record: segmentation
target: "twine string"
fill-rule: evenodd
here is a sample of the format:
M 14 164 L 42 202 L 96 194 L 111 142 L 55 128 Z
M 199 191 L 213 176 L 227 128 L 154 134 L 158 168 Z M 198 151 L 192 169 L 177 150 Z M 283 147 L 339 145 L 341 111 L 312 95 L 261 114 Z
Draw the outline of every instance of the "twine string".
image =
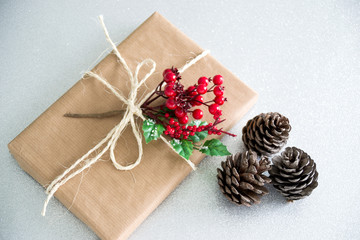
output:
M 80 158 L 60 175 L 55 178 L 46 189 L 47 198 L 46 199 L 41 214 L 45 216 L 48 203 L 58 189 L 68 181 L 88 168 L 95 163 L 109 150 L 111 160 L 115 168 L 119 170 L 130 170 L 137 166 L 141 161 L 143 153 L 142 140 L 142 135 L 135 122 L 135 116 L 139 117 L 143 120 L 145 120 L 141 110 L 141 106 L 146 100 L 155 90 L 155 89 L 150 92 L 142 99 L 137 104 L 137 94 L 140 87 L 154 73 L 156 66 L 155 60 L 150 59 L 146 59 L 137 65 L 136 69 L 134 74 L 132 73 L 125 60 L 121 55 L 116 46 L 110 37 L 107 29 L 104 23 L 103 16 L 99 16 L 100 22 L 105 34 L 106 40 L 110 43 L 117 58 L 126 71 L 131 84 L 131 89 L 128 98 L 124 96 L 107 81 L 96 73 L 89 71 L 84 74 L 84 77 L 91 77 L 96 79 L 102 83 L 121 101 L 126 105 L 126 109 L 122 119 L 107 135 L 107 136 Z M 138 157 L 134 163 L 124 166 L 117 162 L 114 151 L 118 140 L 124 130 L 129 123 L 138 145 Z M 210 52 L 206 50 L 199 55 L 184 65 L 178 72 L 182 72 L 201 59 Z M 146 64 L 151 64 L 151 69 L 139 82 L 138 77 L 141 68 Z M 189 160 L 182 157 L 194 171 L 196 169 L 194 164 Z M 168 141 L 162 136 L 159 138 L 164 141 L 172 150 L 176 152 Z M 89 158 L 90 155 L 100 149 L 104 144 L 105 146 L 96 156 Z M 85 163 L 75 171 L 72 171 L 82 163 Z

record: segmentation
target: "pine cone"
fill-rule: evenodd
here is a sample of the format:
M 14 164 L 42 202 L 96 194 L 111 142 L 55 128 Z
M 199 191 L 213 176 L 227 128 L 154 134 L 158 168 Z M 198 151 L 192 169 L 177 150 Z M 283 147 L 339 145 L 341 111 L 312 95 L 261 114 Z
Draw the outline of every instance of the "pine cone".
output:
M 255 151 L 259 154 L 270 155 L 279 152 L 281 148 L 285 145 L 288 139 L 291 128 L 288 118 L 276 112 L 265 113 L 259 115 L 248 121 L 246 125 L 242 131 L 243 134 L 242 139 L 244 143 L 247 148 Z
M 295 147 L 287 147 L 284 152 L 281 153 L 281 156 L 276 156 L 272 159 L 273 163 L 269 171 L 274 187 L 280 191 L 282 195 L 286 197 L 288 201 L 298 200 L 310 195 L 311 193 L 318 185 L 317 178 L 318 180 L 318 173 L 316 170 L 316 165 L 313 159 L 306 153 L 302 150 Z
M 226 161 L 222 161 L 221 165 L 223 170 L 217 169 L 218 173 L 217 177 L 220 188 L 224 195 L 231 201 L 236 204 L 250 206 L 254 203 L 260 203 L 260 196 L 267 194 L 268 190 L 263 185 L 272 181 L 270 178 L 261 174 L 270 169 L 270 160 L 266 157 L 262 157 L 260 161 L 257 161 L 257 154 L 251 150 L 239 153 L 227 157 Z

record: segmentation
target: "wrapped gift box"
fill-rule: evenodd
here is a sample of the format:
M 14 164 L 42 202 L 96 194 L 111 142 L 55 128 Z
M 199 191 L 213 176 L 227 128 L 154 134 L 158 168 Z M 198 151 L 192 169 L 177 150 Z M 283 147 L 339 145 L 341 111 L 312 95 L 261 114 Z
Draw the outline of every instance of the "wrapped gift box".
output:
M 123 239 L 128 237 L 135 229 L 176 187 L 192 170 L 189 165 L 163 142 L 159 140 L 146 144 L 143 139 L 144 154 L 142 161 L 137 167 L 130 171 L 120 171 L 115 169 L 107 154 L 98 162 L 65 184 L 56 192 L 55 197 L 65 205 L 74 214 L 90 227 L 101 239 Z M 121 117 L 101 119 L 78 119 L 66 118 L 62 115 L 67 112 L 86 113 L 104 112 L 123 108 L 122 104 L 103 84 L 92 78 L 88 77 L 80 80 L 74 86 L 52 105 L 10 143 L 9 148 L 11 153 L 25 171 L 45 187 L 68 167 L 106 136 L 109 131 L 120 121 Z M 127 62 L 130 68 L 134 70 L 138 63 L 147 58 L 153 59 L 157 64 L 156 71 L 139 91 L 139 96 L 145 94 L 158 85 L 162 78 L 163 69 L 173 66 L 180 67 L 197 54 L 204 50 L 181 32 L 158 13 L 155 13 L 119 45 L 118 49 Z M 226 121 L 221 125 L 228 131 L 252 106 L 256 101 L 258 95 L 210 55 L 208 55 L 182 73 L 182 83 L 186 86 L 192 84 L 201 76 L 213 76 L 220 73 L 224 78 L 225 94 L 229 100 L 222 108 Z M 130 85 L 126 73 L 114 54 L 108 54 L 92 71 L 102 76 L 111 84 L 127 95 Z M 129 126 L 117 143 L 116 157 L 123 164 L 129 164 L 137 158 L 137 145 Z M 189 159 L 197 164 L 203 159 L 204 155 L 197 152 Z M 51 202 L 48 211 L 51 211 Z

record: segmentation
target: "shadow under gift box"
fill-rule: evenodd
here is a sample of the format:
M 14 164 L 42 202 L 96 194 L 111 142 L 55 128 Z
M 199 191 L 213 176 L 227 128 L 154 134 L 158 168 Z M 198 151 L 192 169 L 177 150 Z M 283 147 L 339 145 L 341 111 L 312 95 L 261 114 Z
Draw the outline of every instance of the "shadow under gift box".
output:
M 107 154 L 98 162 L 60 187 L 54 196 L 60 201 L 74 214 L 91 228 L 101 239 L 126 239 L 135 229 L 177 186 L 192 170 L 189 165 L 164 143 L 160 140 L 146 144 L 143 139 L 144 154 L 141 163 L 131 171 L 120 171 L 115 169 Z M 102 112 L 124 108 L 121 102 L 100 82 L 91 78 L 84 78 L 79 81 L 12 141 L 9 145 L 10 152 L 24 170 L 45 187 L 67 168 L 105 137 L 110 130 L 120 121 L 121 117 L 102 119 L 75 119 L 62 117 L 66 113 L 91 113 Z M 162 79 L 162 71 L 172 66 L 181 67 L 196 54 L 200 54 L 203 50 L 158 13 L 154 13 L 126 39 L 117 48 L 133 71 L 143 59 L 152 58 L 157 64 L 156 71 L 139 91 L 138 98 L 157 86 Z M 183 73 L 181 81 L 186 87 L 195 83 L 200 76 L 213 76 L 220 73 L 224 78 L 225 94 L 229 101 L 222 106 L 223 117 L 227 119 L 221 126 L 228 131 L 256 102 L 257 94 L 211 56 L 207 55 Z M 111 84 L 127 95 L 130 87 L 128 76 L 114 54 L 109 54 L 92 70 L 102 76 Z M 129 125 L 120 138 L 116 148 L 117 161 L 123 164 L 134 162 L 138 155 L 138 147 Z M 205 156 L 196 151 L 190 158 L 195 164 L 199 163 Z M 50 203 L 48 211 L 49 218 L 52 210 Z M 140 127 L 143 122 L 137 121 Z M 146 74 L 144 70 L 140 76 Z M 211 117 L 205 120 L 212 121 Z

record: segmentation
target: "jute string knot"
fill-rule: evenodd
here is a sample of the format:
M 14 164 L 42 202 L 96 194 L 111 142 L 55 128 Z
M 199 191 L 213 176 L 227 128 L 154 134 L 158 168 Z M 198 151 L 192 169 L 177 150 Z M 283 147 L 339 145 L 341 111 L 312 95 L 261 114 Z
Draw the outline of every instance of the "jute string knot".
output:
M 109 151 L 111 161 L 115 168 L 119 170 L 130 170 L 137 166 L 141 161 L 143 153 L 142 140 L 142 135 L 135 122 L 135 116 L 139 117 L 143 120 L 146 120 L 142 113 L 141 106 L 155 90 L 148 93 L 145 97 L 138 101 L 137 100 L 137 96 L 138 90 L 154 72 L 156 68 L 156 63 L 151 59 L 146 59 L 138 64 L 133 75 L 125 60 L 121 55 L 116 46 L 110 38 L 102 16 L 98 16 L 107 40 L 111 45 L 114 53 L 121 64 L 124 68 L 127 74 L 131 84 L 130 92 L 127 98 L 120 92 L 115 89 L 112 85 L 99 75 L 91 71 L 85 72 L 84 77 L 91 77 L 96 79 L 102 83 L 121 101 L 126 105 L 125 112 L 121 121 L 112 129 L 110 131 L 105 138 L 100 141 L 96 146 L 91 149 L 60 175 L 54 179 L 46 189 L 47 197 L 43 206 L 42 215 L 45 216 L 48 203 L 58 189 L 68 181 L 95 163 L 108 151 Z M 117 162 L 114 151 L 118 140 L 126 127 L 129 123 L 138 145 L 138 158 L 134 163 L 124 166 Z M 209 53 L 207 49 L 187 63 L 182 68 L 178 69 L 180 73 L 184 71 Z M 139 81 L 138 76 L 142 66 L 151 64 L 151 70 Z M 171 149 L 175 151 L 169 142 L 163 137 L 163 136 L 159 136 Z M 189 164 L 191 168 L 195 170 L 195 165 L 189 160 L 183 159 Z M 89 158 L 91 154 L 101 149 L 101 151 L 94 157 Z M 77 166 L 78 170 L 74 170 Z

